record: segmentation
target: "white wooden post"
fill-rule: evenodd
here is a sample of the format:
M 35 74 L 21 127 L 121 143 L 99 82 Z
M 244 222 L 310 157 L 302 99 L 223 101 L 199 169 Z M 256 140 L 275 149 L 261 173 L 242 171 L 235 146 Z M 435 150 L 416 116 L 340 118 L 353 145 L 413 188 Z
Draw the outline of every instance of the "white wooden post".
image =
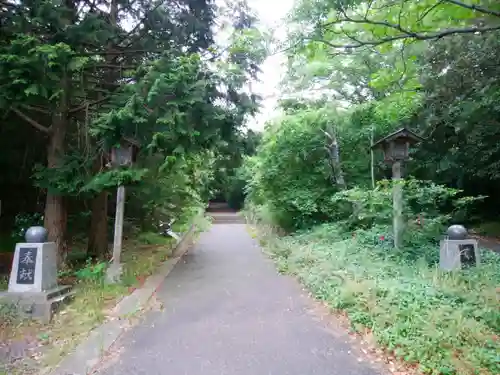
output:
M 108 282 L 114 283 L 119 281 L 121 274 L 121 262 L 120 262 L 122 246 L 123 220 L 124 216 L 125 194 L 125 188 L 122 184 L 117 190 L 116 206 L 113 249 L 112 263 L 107 272 L 107 278 Z
M 395 248 L 398 249 L 402 247 L 403 243 L 404 224 L 403 217 L 403 193 L 401 181 L 402 174 L 401 171 L 401 161 L 395 161 L 392 166 L 393 192 L 393 222 L 394 244 Z
M 374 166 L 375 161 L 374 156 L 374 151 L 372 146 L 370 149 L 370 155 L 371 159 L 370 163 L 371 175 L 372 189 L 375 189 L 376 186 L 375 181 L 375 164 Z M 370 144 L 373 145 L 374 141 L 374 126 L 372 125 L 370 132 Z

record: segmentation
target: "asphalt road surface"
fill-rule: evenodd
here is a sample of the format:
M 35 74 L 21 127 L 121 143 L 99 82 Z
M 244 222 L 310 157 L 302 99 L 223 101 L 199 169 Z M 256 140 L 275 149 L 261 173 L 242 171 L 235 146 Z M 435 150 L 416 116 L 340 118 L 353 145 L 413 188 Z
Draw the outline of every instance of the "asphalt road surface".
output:
M 360 362 L 346 341 L 331 333 L 324 324 L 311 313 L 310 303 L 297 283 L 291 278 L 278 275 L 271 261 L 262 254 L 257 243 L 249 234 L 244 224 L 225 224 L 214 224 L 209 231 L 202 234 L 197 243 L 167 278 L 158 292 L 157 297 L 164 305 L 164 309 L 149 312 L 137 326 L 126 333 L 118 343 L 109 362 L 98 371 L 99 375 L 319 375 L 374 375 L 381 374 L 366 362 Z

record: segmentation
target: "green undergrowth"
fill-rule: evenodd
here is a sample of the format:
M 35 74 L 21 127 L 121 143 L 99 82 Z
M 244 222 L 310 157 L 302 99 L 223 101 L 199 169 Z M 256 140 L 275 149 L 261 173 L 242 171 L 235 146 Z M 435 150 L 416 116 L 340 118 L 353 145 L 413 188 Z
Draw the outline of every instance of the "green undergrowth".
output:
M 0 339 L 4 341 L 12 340 L 16 341 L 29 336 L 37 338 L 43 349 L 38 359 L 38 365 L 44 368 L 54 366 L 97 326 L 106 320 L 111 311 L 121 298 L 133 292 L 135 288 L 140 287 L 147 277 L 153 273 L 172 253 L 173 242 L 165 239 L 156 234 L 156 242 L 153 235 L 148 235 L 149 241 L 144 243 L 141 238 L 125 241 L 122 257 L 123 271 L 121 282 L 117 284 L 107 284 L 105 280 L 106 264 L 102 262 L 86 262 L 82 267 L 73 270 L 68 269 L 60 273 L 60 284 L 74 284 L 73 289 L 75 293 L 74 299 L 57 314 L 50 324 L 44 325 L 34 321 L 19 321 L 13 315 L 10 317 L 0 311 Z M 16 374 L 20 367 L 25 366 L 21 362 L 17 362 L 11 366 L 7 367 L 10 373 Z
M 0 342 L 6 342 L 10 340 L 18 340 L 28 336 L 36 337 L 40 342 L 43 348 L 42 354 L 38 359 L 38 364 L 43 367 L 52 367 L 73 349 L 90 331 L 108 318 L 112 310 L 121 298 L 131 293 L 145 282 L 147 277 L 154 273 L 162 263 L 171 257 L 175 246 L 175 239 L 164 237 L 154 232 L 144 232 L 125 241 L 122 256 L 123 271 L 120 283 L 111 285 L 105 282 L 106 263 L 89 261 L 75 269 L 69 268 L 60 272 L 60 284 L 74 284 L 75 297 L 71 303 L 65 306 L 61 312 L 56 314 L 52 322 L 46 325 L 28 321 L 18 321 L 15 317 L 0 310 Z M 198 216 L 191 215 L 180 220 L 174 228 L 179 234 L 184 233 L 189 228 L 195 216 L 196 232 L 204 230 L 209 223 L 206 219 L 195 212 Z M 15 366 L 8 366 L 9 372 L 15 374 L 22 362 L 16 362 Z
M 6 275 L 4 276 L 0 276 L 0 291 L 2 291 L 7 290 L 8 284 L 8 276 Z
M 418 365 L 423 373 L 467 375 L 476 374 L 500 374 L 500 348 L 498 338 L 500 331 L 500 319 L 497 287 L 500 282 L 500 257 L 488 250 L 482 251 L 482 263 L 479 267 L 452 273 L 441 272 L 436 265 L 438 258 L 438 245 L 428 245 L 396 251 L 387 243 L 380 240 L 388 228 L 361 230 L 347 234 L 334 224 L 324 224 L 306 232 L 280 237 L 260 226 L 259 234 L 264 246 L 276 262 L 280 270 L 295 276 L 312 291 L 317 298 L 325 301 L 334 309 L 342 310 L 348 313 L 353 329 L 358 330 L 369 328 L 380 344 L 401 359 Z

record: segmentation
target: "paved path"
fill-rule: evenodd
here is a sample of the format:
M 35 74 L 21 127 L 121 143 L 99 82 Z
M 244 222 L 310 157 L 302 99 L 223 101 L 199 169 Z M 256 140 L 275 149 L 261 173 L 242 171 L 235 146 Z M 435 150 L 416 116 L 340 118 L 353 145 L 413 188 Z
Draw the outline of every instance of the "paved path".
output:
M 379 373 L 358 360 L 344 340 L 331 334 L 322 322 L 311 315 L 309 303 L 294 280 L 277 274 L 272 263 L 263 255 L 243 224 L 217 224 L 201 236 L 197 244 L 167 278 L 157 296 L 165 306 L 164 311 L 152 311 L 133 329 L 125 334 L 116 347 L 117 355 L 107 366 L 99 370 L 99 375 L 321 375 L 375 375 Z

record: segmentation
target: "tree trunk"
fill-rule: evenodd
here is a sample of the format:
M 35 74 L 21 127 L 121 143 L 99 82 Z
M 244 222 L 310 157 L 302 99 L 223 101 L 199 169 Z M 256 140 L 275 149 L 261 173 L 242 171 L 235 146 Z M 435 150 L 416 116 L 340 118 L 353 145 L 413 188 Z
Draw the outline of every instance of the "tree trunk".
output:
M 335 134 L 333 134 L 334 145 L 333 152 L 334 159 L 335 163 L 336 179 L 338 186 L 342 189 L 346 189 L 346 185 L 343 172 L 340 161 L 340 156 L 339 147 Z
M 372 146 L 374 143 L 374 126 L 371 127 L 370 136 L 370 151 L 371 163 L 370 161 L 371 177 L 372 189 L 375 189 L 376 185 L 375 179 L 375 175 L 374 156 L 374 151 L 372 147 Z
M 60 165 L 61 161 L 65 154 L 65 139 L 69 124 L 69 94 L 70 88 L 68 76 L 66 70 L 62 74 L 60 84 L 60 92 L 57 105 L 54 109 L 50 128 L 47 152 L 47 168 L 52 169 L 57 169 Z M 44 225 L 48 232 L 48 240 L 56 243 L 58 267 L 66 261 L 68 247 L 66 240 L 67 218 L 67 210 L 65 197 L 59 193 L 52 192 L 48 188 L 46 199 L 44 218 Z M 74 2 L 67 0 L 65 4 L 71 12 L 71 17 L 65 18 L 61 20 L 66 26 L 75 21 L 76 9 Z
M 97 259 L 105 259 L 108 253 L 108 222 L 107 211 L 108 193 L 105 190 L 93 199 L 92 204 L 92 210 L 91 223 L 87 253 L 89 257 Z
M 107 191 L 102 191 L 93 199 L 91 208 L 92 210 L 91 222 L 87 252 L 87 256 L 97 259 L 104 259 L 108 252 L 108 195 Z M 98 173 L 103 166 L 103 159 L 102 155 L 95 159 L 93 169 L 93 173 Z
M 333 180 L 341 190 L 346 189 L 346 185 L 343 172 L 341 165 L 340 156 L 339 146 L 333 126 L 328 126 L 324 133 L 327 139 L 326 149 L 329 155 L 329 160 L 332 171 Z
M 58 265 L 65 263 L 67 252 L 66 234 L 67 220 L 67 211 L 63 195 L 51 192 L 49 188 L 47 192 L 44 217 L 44 225 L 48 232 L 49 241 L 55 242 L 58 256 Z M 52 120 L 51 130 L 47 150 L 47 167 L 51 169 L 59 168 L 61 160 L 64 155 L 65 138 L 67 130 L 68 124 L 67 87 L 65 77 L 62 80 L 62 92 L 58 107 L 54 113 Z
M 101 259 L 105 258 L 108 252 L 108 192 L 102 191 L 92 200 L 92 211 L 91 222 L 87 252 L 88 256 Z M 110 11 L 108 21 L 113 28 L 117 27 L 118 15 L 118 0 L 112 0 L 110 4 Z M 93 175 L 98 173 L 104 168 L 104 156 L 101 154 L 96 157 L 93 166 Z M 111 82 L 116 80 L 116 72 L 110 70 L 106 75 L 107 80 Z M 112 63 L 115 56 L 109 54 L 105 59 L 106 63 Z M 113 49 L 113 44 L 111 41 L 107 46 L 108 51 Z M 102 99 L 100 94 L 97 99 Z
M 67 211 L 64 202 L 64 197 L 60 195 L 56 195 L 51 193 L 47 193 L 44 217 L 44 225 L 48 232 L 48 240 L 56 243 L 58 259 L 57 260 L 59 266 L 65 262 L 67 254 L 66 230 L 67 222 Z

